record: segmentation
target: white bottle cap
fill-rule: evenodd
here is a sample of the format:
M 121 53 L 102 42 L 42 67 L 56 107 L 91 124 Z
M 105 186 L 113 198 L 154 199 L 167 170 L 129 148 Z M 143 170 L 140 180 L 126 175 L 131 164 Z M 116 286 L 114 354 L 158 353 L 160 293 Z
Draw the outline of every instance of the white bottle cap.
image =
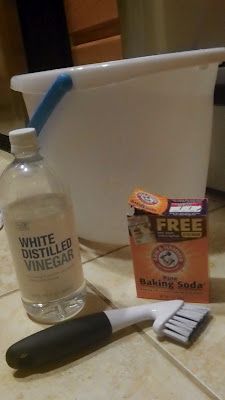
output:
M 9 133 L 9 138 L 11 146 L 11 152 L 14 154 L 21 152 L 27 152 L 32 151 L 38 149 L 38 144 L 36 132 L 35 128 L 23 128 L 15 130 L 14 130 Z

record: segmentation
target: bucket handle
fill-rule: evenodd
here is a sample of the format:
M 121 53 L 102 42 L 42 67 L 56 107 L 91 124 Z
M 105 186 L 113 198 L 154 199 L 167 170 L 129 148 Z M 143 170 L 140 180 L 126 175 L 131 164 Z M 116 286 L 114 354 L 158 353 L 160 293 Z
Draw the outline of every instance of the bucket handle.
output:
M 73 83 L 72 79 L 69 74 L 61 73 L 55 80 L 46 93 L 44 97 L 35 110 L 28 124 L 28 127 L 32 127 L 36 129 L 37 135 L 39 135 L 43 127 L 54 110 L 57 105 L 69 90 L 73 89 Z

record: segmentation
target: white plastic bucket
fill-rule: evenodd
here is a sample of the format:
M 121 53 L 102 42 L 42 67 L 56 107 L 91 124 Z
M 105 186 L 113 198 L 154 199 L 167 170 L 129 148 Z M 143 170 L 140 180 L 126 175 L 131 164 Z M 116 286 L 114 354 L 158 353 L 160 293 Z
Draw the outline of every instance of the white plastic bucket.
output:
M 195 197 L 204 196 L 209 158 L 213 108 L 213 94 L 218 64 L 225 59 L 225 49 L 208 49 L 202 50 L 145 57 L 29 74 L 13 77 L 11 83 L 12 89 L 22 92 L 30 116 L 46 90 L 60 72 L 69 72 L 76 88 L 68 93 L 58 106 L 48 121 L 40 136 L 42 152 L 53 165 L 57 172 L 70 186 L 75 205 L 77 223 L 79 236 L 89 240 L 120 244 L 128 242 L 126 215 L 128 194 L 136 187 L 141 187 L 151 192 L 178 197 Z

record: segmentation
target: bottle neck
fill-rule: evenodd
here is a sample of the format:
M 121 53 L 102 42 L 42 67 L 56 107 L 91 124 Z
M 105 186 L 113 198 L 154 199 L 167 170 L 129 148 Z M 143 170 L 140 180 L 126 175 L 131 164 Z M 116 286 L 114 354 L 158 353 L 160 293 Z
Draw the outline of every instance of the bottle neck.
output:
M 32 149 L 34 150 L 18 151 L 15 154 L 14 152 L 15 160 L 20 161 L 34 161 L 41 160 L 44 158 L 40 155 L 39 150 L 40 149 Z

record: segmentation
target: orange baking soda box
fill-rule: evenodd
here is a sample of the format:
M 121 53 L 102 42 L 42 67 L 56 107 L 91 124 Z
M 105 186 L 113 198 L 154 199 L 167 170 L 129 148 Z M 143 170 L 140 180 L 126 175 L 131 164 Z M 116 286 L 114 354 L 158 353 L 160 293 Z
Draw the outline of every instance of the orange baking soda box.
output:
M 131 208 L 127 216 L 129 233 L 134 269 L 137 293 L 137 297 L 163 300 L 178 299 L 182 299 L 189 302 L 209 302 L 208 253 L 207 224 L 207 212 L 208 204 L 207 199 L 169 199 L 165 197 L 148 193 L 140 189 L 136 189 L 129 198 L 129 204 Z

